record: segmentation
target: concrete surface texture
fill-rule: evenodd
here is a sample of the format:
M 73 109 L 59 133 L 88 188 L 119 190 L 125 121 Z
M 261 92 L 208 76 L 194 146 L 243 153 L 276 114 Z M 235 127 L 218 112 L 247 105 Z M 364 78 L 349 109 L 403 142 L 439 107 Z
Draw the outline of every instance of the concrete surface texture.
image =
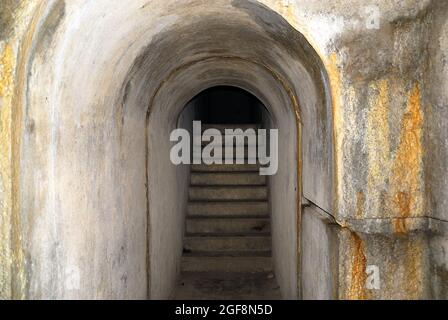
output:
M 185 215 L 188 209 L 189 168 L 169 163 L 169 133 L 181 123 L 187 124 L 193 115 L 186 113 L 179 119 L 184 107 L 197 94 L 210 86 L 224 85 L 237 86 L 255 95 L 267 108 L 264 124 L 267 128 L 279 128 L 279 173 L 268 180 L 272 241 L 273 269 L 283 298 L 341 299 L 448 299 L 448 247 L 447 230 L 448 172 L 446 162 L 448 154 L 448 2 L 437 0 L 370 1 L 282 0 L 156 0 L 96 1 L 32 0 L 1 0 L 0 13 L 0 297 L 5 299 L 80 298 L 98 299 L 169 298 L 178 284 L 181 267 Z M 250 210 L 262 210 L 253 204 Z

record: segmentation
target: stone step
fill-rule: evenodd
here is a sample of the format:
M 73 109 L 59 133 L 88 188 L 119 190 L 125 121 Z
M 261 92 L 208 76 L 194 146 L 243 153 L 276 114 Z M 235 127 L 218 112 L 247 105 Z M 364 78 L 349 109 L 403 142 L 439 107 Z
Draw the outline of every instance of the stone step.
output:
M 272 271 L 272 264 L 271 257 L 267 256 L 240 256 L 236 257 L 220 256 L 187 256 L 183 255 L 181 262 L 181 271 L 205 272 L 209 271 L 214 272 L 267 272 Z
M 242 200 L 267 200 L 267 190 L 266 186 L 212 186 L 191 186 L 189 189 L 189 199 L 195 201 L 199 200 L 212 201 L 219 201 Z
M 260 163 L 258 159 L 258 158 L 235 157 L 227 157 L 223 156 L 218 158 L 208 157 L 196 158 L 201 160 L 201 163 L 211 165 L 222 165 L 226 164 L 226 160 L 226 159 L 231 163 L 227 163 L 227 164 L 240 165 L 248 164 L 252 165 L 256 165 Z
M 269 251 L 257 251 L 253 252 L 241 251 L 223 251 L 225 252 L 217 251 L 198 251 L 196 252 L 185 252 L 184 251 L 183 256 L 194 257 L 271 257 L 273 252 Z
M 239 172 L 229 173 L 231 172 L 223 173 L 197 173 L 193 172 L 191 175 L 191 185 L 197 186 L 200 185 L 262 185 L 266 185 L 266 176 L 262 176 L 257 173 L 259 172 Z
M 186 224 L 186 231 L 188 234 L 197 233 L 205 234 L 210 233 L 221 233 L 244 234 L 248 234 L 250 233 L 255 234 L 259 233 L 266 234 L 270 232 L 270 219 L 262 218 L 188 218 Z
M 244 236 L 231 236 L 233 235 L 225 236 L 221 235 L 211 236 L 207 236 L 203 235 L 199 236 L 190 235 L 185 237 L 184 246 L 184 251 L 191 252 L 215 251 L 224 252 L 226 251 L 231 252 L 239 251 L 241 252 L 248 251 L 252 252 L 269 251 L 271 250 L 271 240 L 270 236 L 256 236 L 252 235 Z
M 258 150 L 255 146 L 249 150 L 249 147 L 245 146 L 241 147 L 238 147 L 238 148 L 234 146 L 234 147 L 230 149 L 229 154 L 226 158 L 233 159 L 254 159 L 256 162 L 258 158 Z M 210 156 L 209 152 L 205 153 L 207 154 L 203 154 L 203 148 L 199 150 L 193 150 L 192 154 L 194 159 L 213 159 L 214 155 L 213 151 L 212 153 L 213 156 Z M 221 156 L 216 158 L 221 159 L 225 159 L 226 157 L 226 152 L 225 147 L 221 148 Z M 249 155 L 249 151 L 252 151 L 251 152 L 250 157 Z
M 268 202 L 264 201 L 256 201 L 254 202 L 189 202 L 187 208 L 187 215 L 190 217 L 243 217 L 241 216 L 250 217 L 269 217 L 269 211 Z
M 220 142 L 214 140 L 214 139 L 207 138 L 207 134 L 203 140 L 196 136 L 197 139 L 194 139 L 193 144 L 193 146 L 202 146 L 201 150 L 206 146 L 210 144 L 214 146 L 221 146 L 224 151 L 225 142 L 222 138 Z M 251 141 L 248 141 L 248 139 L 244 139 L 243 143 L 238 142 L 240 141 L 234 141 L 233 144 L 235 149 L 238 146 L 243 146 L 246 150 L 248 146 L 252 146 L 256 147 L 258 146 L 262 146 L 266 143 L 264 141 L 259 143 Z
M 259 164 L 212 164 L 208 165 L 203 163 L 201 164 L 195 164 L 191 165 L 191 172 L 259 172 L 260 167 Z

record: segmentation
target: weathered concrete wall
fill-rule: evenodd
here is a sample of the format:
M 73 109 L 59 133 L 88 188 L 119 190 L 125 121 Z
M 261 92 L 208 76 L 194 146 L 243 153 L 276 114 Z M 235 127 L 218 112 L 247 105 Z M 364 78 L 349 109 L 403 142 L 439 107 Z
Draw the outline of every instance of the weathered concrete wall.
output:
M 424 86 L 424 106 L 425 116 L 427 120 L 424 127 L 424 142 L 425 150 L 424 154 L 425 176 L 425 188 L 427 199 L 427 212 L 434 218 L 434 222 L 441 226 L 430 238 L 430 256 L 431 288 L 433 297 L 442 298 L 448 297 L 448 241 L 446 231 L 446 226 L 448 219 L 448 172 L 447 168 L 448 150 L 448 132 L 447 128 L 448 108 L 448 3 L 444 1 L 435 1 L 432 7 L 431 16 L 432 22 L 429 34 L 427 70 Z
M 149 255 L 150 265 L 149 270 L 150 282 L 150 298 L 155 299 L 161 299 L 170 297 L 175 286 L 180 270 L 180 261 L 182 254 L 185 229 L 185 217 L 188 198 L 188 188 L 190 184 L 189 165 L 175 166 L 168 161 L 170 150 L 173 144 L 167 139 L 174 128 L 183 128 L 188 130 L 192 136 L 192 123 L 195 111 L 194 106 L 187 106 L 177 119 L 171 115 L 179 111 L 177 103 L 175 112 L 166 112 L 171 102 L 170 99 L 164 99 L 167 104 L 159 106 L 155 104 L 148 125 L 150 129 L 148 145 L 149 155 L 148 159 L 149 179 L 149 213 L 150 217 L 149 228 Z
M 264 126 L 268 129 L 278 129 L 278 154 L 280 155 L 278 161 L 278 170 L 276 174 L 268 177 L 269 195 L 269 201 L 271 216 L 272 250 L 273 261 L 275 274 L 283 297 L 289 299 L 297 299 L 298 295 L 298 267 L 297 263 L 298 259 L 298 244 L 297 239 L 299 226 L 298 223 L 298 207 L 297 190 L 300 188 L 298 176 L 290 173 L 297 172 L 298 164 L 298 156 L 297 152 L 298 134 L 294 115 L 291 108 L 286 108 L 280 112 L 276 112 L 274 118 L 268 115 L 264 115 Z M 268 106 L 268 110 L 276 110 L 272 107 Z M 282 103 L 288 105 L 287 101 Z
M 27 44 L 24 40 L 29 33 L 29 29 L 33 27 L 32 18 L 37 10 L 37 2 L 13 1 L 2 1 L 0 8 L 0 142 L 0 298 L 9 298 L 13 297 L 22 298 L 26 281 L 25 282 L 23 269 L 24 265 L 24 258 L 20 243 L 21 237 L 19 230 L 19 218 L 16 210 L 18 201 L 18 192 L 17 177 L 19 164 L 14 161 L 18 153 L 18 146 L 15 134 L 18 128 L 14 124 L 13 119 L 19 115 L 15 106 L 17 105 L 18 84 L 21 80 L 18 76 L 19 71 L 23 66 L 21 59 L 21 53 L 27 49 Z
M 339 254 L 339 258 L 349 260 L 341 268 L 339 281 L 341 285 L 339 297 L 343 299 L 429 299 L 433 298 L 430 291 L 429 272 L 429 256 L 427 251 L 428 237 L 422 232 L 399 236 L 394 235 L 362 234 L 357 234 L 347 230 L 342 230 L 339 240 L 342 250 Z M 364 270 L 369 266 L 376 266 L 379 270 L 379 288 L 369 289 L 366 285 L 368 277 Z
M 112 7 L 109 1 L 3 1 L 0 7 L 0 269 L 0 296 L 22 298 L 142 298 L 147 296 L 148 229 L 147 177 L 145 147 L 146 109 L 163 83 L 173 88 L 156 99 L 166 99 L 173 116 L 196 93 L 210 85 L 223 84 L 238 85 L 254 93 L 267 105 L 280 109 L 286 95 L 300 108 L 303 134 L 303 192 L 310 200 L 333 216 L 340 227 L 338 294 L 341 298 L 447 298 L 446 214 L 447 182 L 446 157 L 448 153 L 447 123 L 446 4 L 442 1 L 375 1 L 379 16 L 378 23 L 364 10 L 373 4 L 366 0 L 334 1 L 258 1 L 219 1 L 205 4 L 201 1 L 116 1 Z M 369 291 L 365 286 L 365 268 L 371 265 L 380 267 L 381 289 Z M 183 80 L 171 80 L 174 74 L 188 69 Z M 279 96 L 269 91 L 275 87 L 282 91 Z M 148 126 L 148 134 L 157 134 Z
M 424 128 L 428 125 L 424 105 L 426 67 L 428 62 L 427 50 L 430 27 L 434 22 L 430 1 L 402 3 L 401 7 L 385 4 L 379 7 L 381 15 L 378 29 L 371 30 L 359 25 L 344 24 L 344 30 L 335 42 L 336 51 L 332 56 L 333 62 L 328 65 L 331 82 L 338 85 L 332 89 L 340 95 L 333 102 L 335 129 L 336 218 L 341 225 L 348 228 L 341 231 L 340 244 L 340 298 L 430 298 L 428 236 L 432 229 L 439 230 L 444 228 L 445 221 L 434 220 L 435 214 L 428 205 L 424 157 L 427 149 L 424 143 Z M 372 265 L 380 267 L 381 287 L 377 290 L 368 290 L 365 286 L 365 268 Z M 347 5 L 344 16 L 352 13 Z
M 7 296 L 11 295 L 11 276 L 10 272 L 11 266 L 11 239 L 10 235 L 11 211 L 11 116 L 11 105 L 12 95 L 11 88 L 13 81 L 13 70 L 15 60 L 13 56 L 13 52 L 11 46 L 3 43 L 0 49 L 2 55 L 0 58 L 1 67 L 0 80 L 0 95 L 1 99 L 0 120 L 0 166 L 0 171 L 1 175 L 0 180 L 0 241 L 0 259 L 1 263 L 0 270 L 0 292 L 2 296 Z
M 338 259 L 337 255 L 338 249 L 337 232 L 336 225 L 329 215 L 313 205 L 304 208 L 302 215 L 302 229 L 301 238 L 302 256 L 301 263 L 302 298 L 309 300 L 329 300 L 337 298 L 337 285 L 338 281 L 337 276 L 337 267 Z
M 150 287 L 150 295 L 152 299 L 157 299 L 170 297 L 180 271 L 180 259 L 182 255 L 186 209 L 188 197 L 189 175 L 189 167 L 185 165 L 177 166 L 166 160 L 170 158 L 170 149 L 173 145 L 169 140 L 170 132 L 178 126 L 183 127 L 188 126 L 187 120 L 191 127 L 192 114 L 187 112 L 181 119 L 179 123 L 172 119 L 171 113 L 163 112 L 163 108 L 158 108 L 154 110 L 149 123 L 149 127 L 151 131 L 148 145 L 149 155 L 148 162 L 149 174 L 149 213 L 150 217 L 149 228 Z

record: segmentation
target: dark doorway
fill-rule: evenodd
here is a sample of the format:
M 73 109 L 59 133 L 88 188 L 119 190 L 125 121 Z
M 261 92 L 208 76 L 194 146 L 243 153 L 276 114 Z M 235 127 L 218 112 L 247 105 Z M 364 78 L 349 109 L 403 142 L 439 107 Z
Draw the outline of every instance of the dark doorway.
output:
M 197 120 L 201 120 L 203 123 L 214 124 L 247 124 L 260 123 L 262 119 L 262 111 L 263 105 L 255 96 L 244 90 L 236 87 L 226 86 L 217 86 L 205 90 L 195 97 L 195 100 L 197 104 Z

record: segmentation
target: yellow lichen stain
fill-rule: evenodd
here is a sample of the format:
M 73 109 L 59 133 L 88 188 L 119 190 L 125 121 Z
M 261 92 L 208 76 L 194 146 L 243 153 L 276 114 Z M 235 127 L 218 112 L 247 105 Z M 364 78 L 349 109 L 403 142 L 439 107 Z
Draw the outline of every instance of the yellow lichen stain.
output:
M 335 147 L 334 150 L 334 168 L 335 166 L 334 184 L 336 187 L 336 192 L 334 202 L 335 208 L 338 208 L 338 196 L 342 196 L 342 174 L 343 176 L 342 167 L 343 155 L 342 151 L 343 141 L 343 132 L 344 124 L 343 111 L 341 107 L 342 92 L 341 87 L 341 77 L 338 65 L 337 53 L 332 53 L 329 58 L 324 60 L 325 66 L 326 67 L 329 80 L 332 101 L 333 115 L 333 138 Z
M 338 66 L 338 59 L 336 53 L 332 53 L 326 61 L 326 66 L 328 74 L 330 84 L 331 88 L 332 103 L 335 115 L 334 114 L 335 119 L 339 114 L 341 94 L 341 78 Z M 341 118 L 337 120 L 342 120 Z
M 405 218 L 409 217 L 411 213 L 415 216 L 421 214 L 423 209 L 422 180 L 421 174 L 422 166 L 422 133 L 423 117 L 421 107 L 420 89 L 418 84 L 415 84 L 410 92 L 407 109 L 403 117 L 401 128 L 400 139 L 392 169 L 391 184 L 392 197 L 391 202 L 391 209 L 395 217 L 400 218 L 395 220 L 394 228 L 397 233 L 402 233 L 406 232 Z
M 12 90 L 13 78 L 12 76 L 14 63 L 13 52 L 11 45 L 6 44 L 0 56 L 0 95 L 3 99 L 7 97 L 11 98 L 12 94 Z
M 23 109 L 26 84 L 28 59 L 33 46 L 37 27 L 42 20 L 48 6 L 48 1 L 23 1 L 23 6 L 20 10 L 20 19 L 14 20 L 17 27 L 17 34 L 21 36 L 19 41 L 17 37 L 12 41 L 17 41 L 18 46 L 17 50 L 20 54 L 21 58 L 14 60 L 12 64 L 14 70 L 14 84 L 11 104 L 14 108 L 11 117 L 11 161 L 10 166 L 12 175 L 11 180 L 11 253 L 12 258 L 11 279 L 11 292 L 12 299 L 26 299 L 27 279 L 25 268 L 26 263 L 23 247 L 21 214 L 20 210 L 21 200 L 19 177 L 20 177 L 20 166 L 21 140 L 23 129 Z
M 366 272 L 367 260 L 365 256 L 363 240 L 355 233 L 351 231 L 350 242 L 350 270 L 351 268 L 348 290 L 347 295 L 347 299 L 352 300 L 363 300 L 367 299 L 366 288 L 365 289 L 366 284 L 367 276 Z
M 283 18 L 287 20 L 289 24 L 297 30 L 299 26 L 296 11 L 296 5 L 297 5 L 295 1 L 290 1 L 287 3 L 283 0 L 275 0 L 272 6 L 276 12 L 278 12 Z
M 368 150 L 368 171 L 367 184 L 369 199 L 369 204 L 373 215 L 377 216 L 381 214 L 383 208 L 381 208 L 381 194 L 386 189 L 387 177 L 389 176 L 391 159 L 390 156 L 390 131 L 388 119 L 389 115 L 389 81 L 384 79 L 372 84 L 369 89 L 370 91 L 369 111 L 367 119 L 367 126 L 366 139 L 365 143 Z
M 423 239 L 419 237 L 420 238 L 407 239 L 406 243 L 406 247 L 404 251 L 404 265 L 405 271 L 403 280 L 402 285 L 403 291 L 405 294 L 405 299 L 412 300 L 421 299 L 424 288 L 423 283 L 423 251 L 426 246 Z
M 1 260 L 0 269 L 0 297 L 11 297 L 11 247 L 10 230 L 11 208 L 11 115 L 13 88 L 14 82 L 13 71 L 15 63 L 13 51 L 12 47 L 7 43 L 0 54 L 0 151 L 0 193 L 2 193 L 0 199 L 0 256 Z
M 19 186 L 20 158 L 21 145 L 20 141 L 22 129 L 22 108 L 25 79 L 28 75 L 26 71 L 27 57 L 33 42 L 33 38 L 36 28 L 48 4 L 44 1 L 22 1 L 14 22 L 15 28 L 14 36 L 10 39 L 10 43 L 17 43 L 17 50 L 23 58 L 17 60 L 12 45 L 6 45 L 0 61 L 1 69 L 0 92 L 1 102 L 0 115 L 6 126 L 2 126 L 2 136 L 0 140 L 2 150 L 7 150 L 8 158 L 1 158 L 4 154 L 0 153 L 0 162 L 4 160 L 7 167 L 0 168 L 1 175 L 7 171 L 9 175 L 8 182 L 9 186 L 7 198 L 9 202 L 7 212 L 9 221 L 8 226 L 8 233 L 10 248 L 8 259 L 10 274 L 8 275 L 10 288 L 7 292 L 0 292 L 0 296 L 16 299 L 24 299 L 26 283 L 25 266 L 25 259 L 22 244 L 22 227 L 20 215 L 20 190 Z M 2 238 L 0 243 L 5 243 Z
M 356 218 L 360 218 L 363 217 L 364 212 L 365 200 L 365 196 L 363 192 L 362 191 L 358 191 L 357 194 L 356 209 L 355 216 Z

